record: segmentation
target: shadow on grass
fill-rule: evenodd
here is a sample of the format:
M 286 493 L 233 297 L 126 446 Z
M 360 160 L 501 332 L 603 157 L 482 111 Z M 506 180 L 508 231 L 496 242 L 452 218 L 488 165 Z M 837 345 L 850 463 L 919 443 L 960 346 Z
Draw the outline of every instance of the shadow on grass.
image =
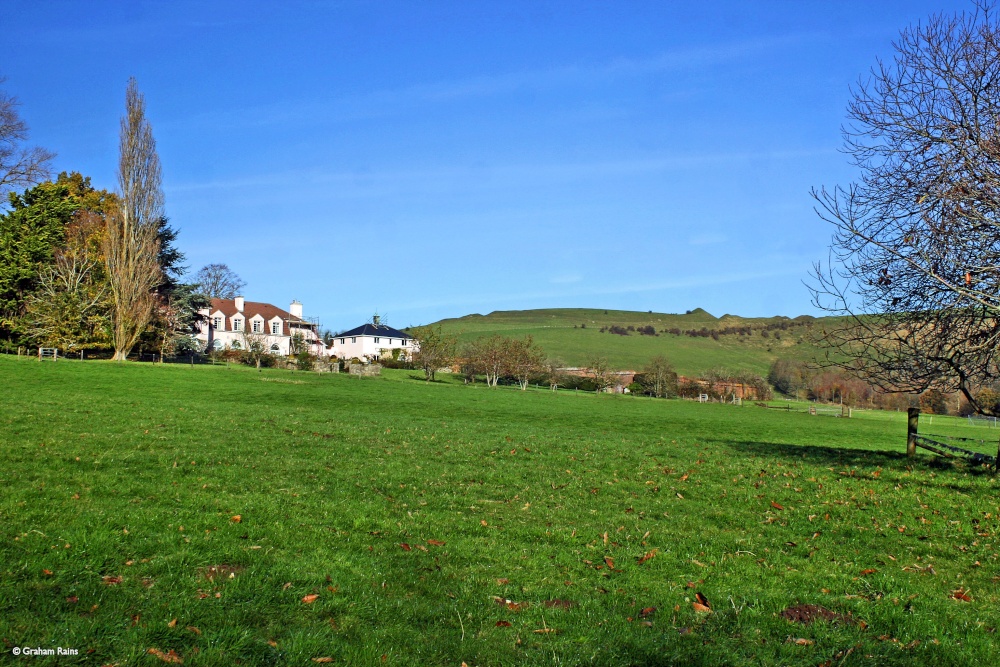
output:
M 915 458 L 908 458 L 904 452 L 866 450 L 853 448 L 787 444 L 756 441 L 724 441 L 720 443 L 743 456 L 758 456 L 768 458 L 782 458 L 791 461 L 801 461 L 827 467 L 851 467 L 905 469 L 908 465 L 915 469 L 924 468 L 940 472 L 959 472 L 977 476 L 995 474 L 992 466 L 979 465 L 960 457 L 950 458 L 921 453 Z

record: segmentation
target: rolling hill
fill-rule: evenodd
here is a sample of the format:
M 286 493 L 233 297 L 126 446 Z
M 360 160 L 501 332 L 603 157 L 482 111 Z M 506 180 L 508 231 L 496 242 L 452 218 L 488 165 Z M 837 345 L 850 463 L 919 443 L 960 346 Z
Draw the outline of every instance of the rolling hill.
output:
M 757 318 L 745 318 L 732 315 L 714 316 L 700 308 L 681 314 L 594 309 L 543 309 L 516 311 L 496 311 L 487 315 L 475 314 L 438 321 L 445 332 L 457 335 L 461 344 L 494 333 L 516 337 L 531 335 L 550 357 L 557 358 L 570 366 L 585 366 L 597 356 L 605 356 L 614 368 L 640 370 L 653 355 L 661 354 L 668 358 L 680 374 L 695 376 L 712 368 L 747 369 L 766 376 L 771 363 L 778 358 L 811 360 L 819 351 L 813 341 L 813 333 L 821 320 L 810 316 Z

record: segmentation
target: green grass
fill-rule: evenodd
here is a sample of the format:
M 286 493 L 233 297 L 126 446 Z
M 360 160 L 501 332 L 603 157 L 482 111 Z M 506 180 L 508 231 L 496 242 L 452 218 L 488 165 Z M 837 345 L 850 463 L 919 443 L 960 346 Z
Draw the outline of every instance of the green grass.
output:
M 713 368 L 745 369 L 766 376 L 770 366 L 776 358 L 812 360 L 818 351 L 812 340 L 812 333 L 823 325 L 824 319 L 810 320 L 811 327 L 797 325 L 806 321 L 783 318 L 744 318 L 728 315 L 717 318 L 699 308 L 686 315 L 593 309 L 541 309 L 518 311 L 498 311 L 485 316 L 476 314 L 440 321 L 441 326 L 464 342 L 492 333 L 518 337 L 529 335 L 548 353 L 558 357 L 569 365 L 586 366 L 597 356 L 605 356 L 615 368 L 639 370 L 653 357 L 659 354 L 665 355 L 682 375 L 697 376 Z M 712 330 L 751 326 L 755 332 L 748 336 L 729 334 L 716 339 L 668 334 L 667 330 L 677 327 L 683 331 L 705 328 Z M 600 332 L 600 328 L 613 325 L 640 327 L 653 326 L 660 336 L 647 336 L 634 332 L 626 336 Z M 766 339 L 761 334 L 762 328 L 783 321 L 794 326 L 776 336 L 772 330 Z
M 989 471 L 922 455 L 911 461 L 903 456 L 905 432 L 896 414 L 843 419 L 756 408 L 618 396 L 468 387 L 449 381 L 427 384 L 400 370 L 378 380 L 235 368 L 29 361 L 0 356 L 5 392 L 0 427 L 0 651 L 6 663 L 14 646 L 77 648 L 79 658 L 32 657 L 31 664 L 164 665 L 150 650 L 175 651 L 187 665 L 304 665 L 325 656 L 342 665 L 510 665 L 989 664 L 1000 658 L 994 635 L 1000 618 L 997 483 Z M 820 622 L 805 626 L 785 621 L 779 612 L 798 603 L 818 604 L 868 624 Z M 711 602 L 712 614 L 694 612 L 697 592 Z M 954 598 L 960 588 L 972 601 Z

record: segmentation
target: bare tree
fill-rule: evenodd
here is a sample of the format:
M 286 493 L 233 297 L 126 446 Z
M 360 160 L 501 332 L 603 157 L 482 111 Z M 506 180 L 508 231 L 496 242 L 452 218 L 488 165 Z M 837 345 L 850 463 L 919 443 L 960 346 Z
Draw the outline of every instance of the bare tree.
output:
M 250 364 L 254 364 L 259 371 L 263 361 L 271 355 L 269 347 L 269 338 L 267 334 L 263 332 L 254 332 L 244 328 L 241 334 L 243 342 L 242 358 L 245 363 Z
M 678 376 L 669 362 L 663 355 L 657 355 L 650 360 L 642 371 L 642 382 L 647 392 L 656 397 L 676 396 L 677 392 L 677 380 Z
M 994 21 L 989 4 L 983 3 L 970 13 L 936 17 L 902 31 L 891 62 L 878 62 L 867 79 L 855 86 L 848 109 L 850 124 L 843 130 L 845 151 L 860 171 L 860 180 L 846 187 L 813 191 L 819 216 L 835 227 L 828 266 L 816 265 L 811 286 L 815 305 L 843 317 L 842 324 L 826 328 L 820 336 L 829 348 L 827 361 L 886 391 L 960 390 L 977 410 L 976 388 L 998 379 L 997 351 L 1000 337 L 1000 26 Z
M 419 327 L 410 331 L 416 341 L 417 348 L 413 356 L 413 362 L 416 367 L 422 369 L 428 382 L 433 381 L 437 370 L 450 364 L 454 361 L 457 347 L 457 338 L 453 335 L 444 333 L 440 324 L 435 327 L 431 326 Z
M 158 259 L 159 244 L 157 236 L 163 212 L 160 165 L 150 124 L 145 116 L 145 103 L 134 79 L 129 79 L 126 96 L 126 113 L 121 120 L 118 183 L 118 201 L 107 221 L 107 233 L 105 239 L 105 258 L 112 295 L 112 340 L 115 360 L 124 360 L 151 319 L 156 301 L 153 289 L 163 279 Z
M 200 268 L 195 277 L 195 281 L 199 286 L 201 292 L 210 298 L 227 299 L 232 299 L 240 295 L 246 284 L 240 277 L 225 264 L 221 263 L 213 263 Z
M 28 137 L 28 127 L 18 112 L 19 103 L 17 99 L 0 91 L 0 195 L 5 195 L 7 191 L 36 184 L 47 178 L 50 174 L 49 162 L 56 156 L 47 150 L 37 147 L 28 148 L 23 146 Z M 5 80 L 0 76 L 0 84 Z
M 589 367 L 591 378 L 594 383 L 596 392 L 601 393 L 614 386 L 619 378 L 610 365 L 606 357 L 598 356 L 590 361 Z
M 526 390 L 531 378 L 543 372 L 545 368 L 545 358 L 544 353 L 538 345 L 534 343 L 533 337 L 529 335 L 523 339 L 509 339 L 508 349 L 507 372 L 510 376 L 514 377 L 522 391 Z
M 500 378 L 504 375 L 509 363 L 510 346 L 508 339 L 498 334 L 494 334 L 474 340 L 467 348 L 465 353 L 474 373 L 483 373 L 488 387 L 496 387 Z
M 552 392 L 556 391 L 561 383 L 565 382 L 565 374 L 562 369 L 565 365 L 562 360 L 555 358 L 550 358 L 545 361 L 544 365 L 543 374 Z

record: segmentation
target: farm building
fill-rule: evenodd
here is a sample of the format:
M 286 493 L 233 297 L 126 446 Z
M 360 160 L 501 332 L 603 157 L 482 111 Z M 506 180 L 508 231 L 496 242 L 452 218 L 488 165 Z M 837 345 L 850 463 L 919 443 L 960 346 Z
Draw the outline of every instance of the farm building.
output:
M 377 314 L 371 322 L 338 334 L 333 339 L 330 354 L 343 359 L 358 359 L 368 361 L 376 361 L 384 356 L 394 354 L 394 350 L 400 350 L 399 354 L 408 360 L 417 348 L 415 339 L 410 335 L 381 323 L 380 318 Z
M 269 303 L 246 301 L 242 296 L 231 299 L 212 299 L 210 307 L 199 311 L 203 318 L 195 337 L 203 343 L 206 350 L 245 349 L 251 340 L 260 340 L 271 354 L 286 355 L 292 353 L 292 338 L 299 335 L 309 352 L 318 356 L 327 356 L 327 350 L 318 333 L 318 325 L 303 318 L 302 304 L 293 300 L 287 312 Z

